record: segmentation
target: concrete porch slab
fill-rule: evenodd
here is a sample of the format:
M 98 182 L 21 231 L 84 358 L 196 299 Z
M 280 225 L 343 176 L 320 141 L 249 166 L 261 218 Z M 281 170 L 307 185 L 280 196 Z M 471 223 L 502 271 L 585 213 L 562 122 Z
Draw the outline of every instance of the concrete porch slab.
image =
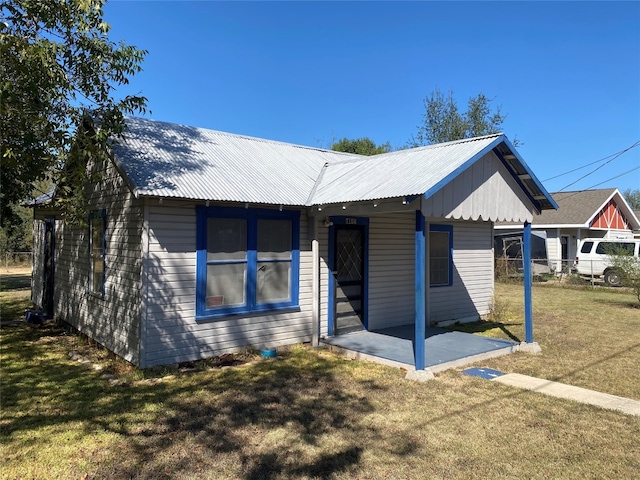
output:
M 334 350 L 354 359 L 363 359 L 409 370 L 415 370 L 414 346 L 414 328 L 412 324 L 372 331 L 360 331 L 322 339 L 322 343 Z M 427 327 L 425 334 L 425 366 L 433 373 L 462 366 L 479 361 L 511 353 L 519 349 L 519 344 L 511 341 L 496 339 L 434 327 Z

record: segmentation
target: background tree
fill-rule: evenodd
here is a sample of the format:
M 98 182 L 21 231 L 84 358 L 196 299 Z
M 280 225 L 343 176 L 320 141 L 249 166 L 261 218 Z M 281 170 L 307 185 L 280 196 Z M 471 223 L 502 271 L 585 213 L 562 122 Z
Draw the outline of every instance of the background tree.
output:
M 378 145 L 373 141 L 367 137 L 351 140 L 345 137 L 331 145 L 331 150 L 369 156 L 389 152 L 392 150 L 389 142 Z
M 624 286 L 632 289 L 638 300 L 638 305 L 640 308 L 640 258 L 633 254 L 633 244 L 630 243 L 623 246 L 616 246 L 610 249 L 607 253 L 609 257 L 609 262 L 614 271 L 611 284 Z
M 640 210 L 640 189 L 634 189 L 636 190 L 627 189 L 622 192 L 623 196 L 633 210 Z
M 11 218 L 12 205 L 32 196 L 35 182 L 48 179 L 57 185 L 61 197 L 75 198 L 71 206 L 83 206 L 77 195 L 86 179 L 86 161 L 93 155 L 105 154 L 110 138 L 121 135 L 125 127 L 124 115 L 146 111 L 146 97 L 130 95 L 120 99 L 114 98 L 114 90 L 119 86 L 128 84 L 130 77 L 141 70 L 140 64 L 147 52 L 121 42 L 117 44 L 108 39 L 109 26 L 103 19 L 104 0 L 0 0 L 0 141 L 1 175 L 0 218 Z M 97 128 L 85 128 L 91 123 Z M 90 142 L 85 138 L 90 133 Z
M 412 137 L 407 146 L 415 147 L 498 133 L 502 132 L 502 125 L 507 116 L 502 114 L 500 105 L 493 110 L 490 103 L 493 101 L 480 92 L 476 97 L 469 98 L 466 112 L 460 112 L 452 91 L 446 96 L 437 88 L 424 99 L 425 112 L 416 134 Z M 522 145 L 514 137 L 513 141 L 514 145 Z

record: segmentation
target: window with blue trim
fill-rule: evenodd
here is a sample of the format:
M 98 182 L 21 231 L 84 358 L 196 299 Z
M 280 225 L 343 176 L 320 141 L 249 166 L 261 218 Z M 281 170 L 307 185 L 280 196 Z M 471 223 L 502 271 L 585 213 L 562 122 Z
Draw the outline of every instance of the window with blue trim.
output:
M 451 286 L 453 274 L 453 227 L 449 225 L 444 225 L 430 224 L 429 247 L 429 270 L 430 286 Z
M 198 318 L 212 318 L 229 315 L 294 308 L 298 307 L 299 285 L 299 212 L 270 210 L 212 207 L 198 207 L 196 309 Z
M 106 237 L 106 210 L 94 210 L 89 213 L 89 268 L 88 291 L 93 294 L 104 296 L 105 292 Z

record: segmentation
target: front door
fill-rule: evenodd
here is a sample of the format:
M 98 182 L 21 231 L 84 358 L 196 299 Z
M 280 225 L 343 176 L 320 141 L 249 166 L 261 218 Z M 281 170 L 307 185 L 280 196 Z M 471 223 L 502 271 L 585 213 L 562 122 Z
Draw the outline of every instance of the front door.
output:
M 55 232 L 55 219 L 45 219 L 44 224 L 44 236 L 43 269 L 43 295 L 42 306 L 45 311 L 47 318 L 53 318 L 54 268 L 54 254 Z
M 365 326 L 365 283 L 366 279 L 365 270 L 365 240 L 366 228 L 361 225 L 335 225 L 335 232 L 333 276 L 334 293 L 333 298 L 333 334 L 347 333 L 351 331 L 362 330 Z

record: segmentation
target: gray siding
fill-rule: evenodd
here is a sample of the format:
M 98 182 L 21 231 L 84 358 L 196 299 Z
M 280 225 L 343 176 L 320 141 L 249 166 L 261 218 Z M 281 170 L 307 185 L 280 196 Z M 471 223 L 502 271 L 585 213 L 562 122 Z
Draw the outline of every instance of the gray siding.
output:
M 56 255 L 54 297 L 55 315 L 122 357 L 135 364 L 139 364 L 140 314 L 140 278 L 141 256 L 142 210 L 141 202 L 135 200 L 113 164 L 109 162 L 104 170 L 97 166 L 93 170 L 101 172 L 101 177 L 89 193 L 89 210 L 106 209 L 106 271 L 104 299 L 87 291 L 89 270 L 88 241 L 88 227 L 84 225 L 56 222 Z
M 415 281 L 415 212 L 371 217 L 369 232 L 369 284 L 368 307 L 368 326 L 370 330 L 397 325 L 409 324 L 414 322 L 415 310 L 414 289 Z
M 272 347 L 311 340 L 312 304 L 312 274 L 311 249 L 306 215 L 302 214 L 300 224 L 300 260 L 299 311 L 259 315 L 237 316 L 200 322 L 196 321 L 196 220 L 195 203 L 165 200 L 163 205 L 151 199 L 145 214 L 147 229 L 147 252 L 143 267 L 145 287 L 143 319 L 144 342 L 142 346 L 144 353 L 142 363 L 144 367 L 194 360 L 240 349 L 249 346 L 261 347 L 268 346 Z
M 494 291 L 494 264 L 492 238 L 492 224 L 488 222 L 452 222 L 453 227 L 454 245 L 453 261 L 454 265 L 452 286 L 434 287 L 430 289 L 430 322 L 452 321 L 473 321 L 489 313 Z M 433 220 L 433 223 L 446 223 Z
M 32 304 L 39 308 L 42 308 L 43 294 L 44 268 L 44 221 L 40 219 L 35 219 L 33 225 L 33 244 L 32 251 L 33 255 L 32 264 L 31 291 L 31 300 Z
M 415 312 L 415 284 L 414 249 L 415 215 L 404 213 L 394 215 L 372 217 L 370 221 L 369 256 L 369 329 L 375 329 L 413 323 Z M 428 308 L 430 322 L 475 320 L 489 313 L 493 294 L 493 269 L 492 226 L 491 222 L 449 222 L 438 219 L 427 219 L 431 223 L 441 223 L 453 226 L 454 249 L 453 260 L 453 280 L 451 286 L 430 288 Z

